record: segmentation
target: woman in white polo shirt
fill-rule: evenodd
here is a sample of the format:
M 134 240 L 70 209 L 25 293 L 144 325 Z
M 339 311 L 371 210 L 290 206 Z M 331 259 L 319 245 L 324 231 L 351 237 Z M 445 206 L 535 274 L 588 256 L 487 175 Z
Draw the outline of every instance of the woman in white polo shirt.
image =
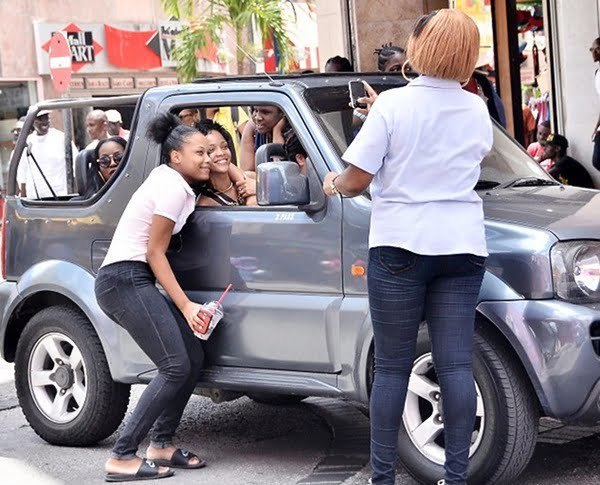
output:
M 144 391 L 115 444 L 105 467 L 107 481 L 114 482 L 168 477 L 174 474 L 167 466 L 178 468 L 201 468 L 206 464 L 194 454 L 175 448 L 172 439 L 186 405 L 198 381 L 204 358 L 202 346 L 192 332 L 200 332 L 200 315 L 208 316 L 202 305 L 190 301 L 175 278 L 166 256 L 166 251 L 172 235 L 178 233 L 195 207 L 195 196 L 190 184 L 207 181 L 210 175 L 206 137 L 194 128 L 182 125 L 174 115 L 165 114 L 155 120 L 149 130 L 149 137 L 161 145 L 161 165 L 154 169 L 130 200 L 118 224 L 108 252 L 96 280 L 95 291 L 99 305 L 106 314 L 127 331 L 158 368 L 158 373 Z M 136 456 L 138 446 L 152 428 L 151 441 L 146 453 L 147 461 Z M 156 280 L 163 287 L 176 308 L 171 306 L 156 287 Z
M 381 93 L 371 108 L 362 130 L 342 157 L 349 165 L 342 174 L 329 173 L 323 183 L 327 195 L 357 196 L 371 184 L 372 207 L 368 277 L 369 301 L 375 341 L 375 374 L 371 397 L 371 444 L 372 484 L 395 484 L 394 467 L 398 456 L 397 443 L 419 326 L 424 316 L 428 323 L 434 361 L 443 396 L 445 460 L 445 484 L 466 484 L 470 442 L 475 419 L 476 399 L 472 367 L 472 351 L 475 311 L 487 254 L 482 201 L 474 190 L 480 173 L 480 163 L 492 146 L 492 126 L 485 103 L 477 96 L 461 89 L 461 84 L 470 78 L 478 58 L 479 34 L 474 22 L 460 11 L 443 9 L 420 19 L 408 43 L 407 55 L 411 68 L 422 75 L 404 87 Z

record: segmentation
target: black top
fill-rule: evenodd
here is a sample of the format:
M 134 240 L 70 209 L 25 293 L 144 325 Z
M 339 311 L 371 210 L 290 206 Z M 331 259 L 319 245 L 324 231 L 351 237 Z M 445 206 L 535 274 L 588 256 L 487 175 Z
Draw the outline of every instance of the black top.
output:
M 549 173 L 558 181 L 566 185 L 575 186 L 585 188 L 595 188 L 593 181 L 587 170 L 575 159 L 569 156 L 565 156 L 556 163 Z

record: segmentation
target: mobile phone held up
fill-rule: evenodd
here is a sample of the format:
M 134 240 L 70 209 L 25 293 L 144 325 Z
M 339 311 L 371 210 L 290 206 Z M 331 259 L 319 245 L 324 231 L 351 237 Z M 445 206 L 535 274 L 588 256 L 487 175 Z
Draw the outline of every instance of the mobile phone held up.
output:
M 366 90 L 363 81 L 359 80 L 355 80 L 353 81 L 349 81 L 348 85 L 349 89 L 350 97 L 350 103 L 353 108 L 367 108 L 367 105 L 364 103 L 359 103 L 358 100 L 360 98 L 366 97 Z

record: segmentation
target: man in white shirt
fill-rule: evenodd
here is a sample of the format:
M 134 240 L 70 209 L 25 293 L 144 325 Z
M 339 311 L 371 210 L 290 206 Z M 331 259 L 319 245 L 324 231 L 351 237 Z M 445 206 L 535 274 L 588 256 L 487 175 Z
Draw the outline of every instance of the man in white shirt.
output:
M 599 117 L 592 135 L 592 141 L 594 142 L 593 165 L 597 170 L 600 170 L 600 122 L 600 115 Z M 590 48 L 593 60 L 596 63 L 600 63 L 600 38 L 597 38 Z M 598 95 L 600 98 L 600 69 L 597 69 L 595 73 L 595 88 Z
M 103 110 L 94 110 L 89 113 L 86 118 L 86 127 L 88 134 L 92 140 L 86 147 L 86 149 L 94 149 L 100 140 L 108 138 L 108 122 L 106 114 Z
M 17 177 L 21 196 L 38 199 L 48 198 L 52 197 L 52 192 L 48 186 L 48 183 L 56 195 L 61 196 L 68 195 L 65 155 L 65 136 L 63 132 L 50 127 L 49 111 L 41 110 L 34 121 L 34 132 L 27 139 L 27 146 L 21 157 L 18 168 Z M 72 142 L 72 159 L 74 160 L 78 152 L 75 146 Z M 37 163 L 39 167 L 34 163 L 33 157 Z M 47 182 L 43 179 L 45 175 Z

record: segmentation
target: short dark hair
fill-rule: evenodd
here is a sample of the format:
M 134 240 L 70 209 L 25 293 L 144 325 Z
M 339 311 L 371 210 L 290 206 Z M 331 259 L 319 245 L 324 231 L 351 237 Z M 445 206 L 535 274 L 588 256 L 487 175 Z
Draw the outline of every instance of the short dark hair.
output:
M 405 49 L 401 47 L 392 45 L 392 43 L 382 45 L 380 48 L 374 50 L 374 55 L 378 56 L 377 62 L 378 70 L 380 71 L 384 71 L 385 65 L 394 55 L 399 54 L 405 54 Z
M 154 119 L 149 125 L 147 135 L 150 139 L 161 145 L 161 163 L 169 163 L 171 151 L 181 150 L 188 137 L 198 133 L 197 129 L 182 124 L 179 118 L 170 113 L 163 113 Z
M 211 132 L 215 131 L 221 134 L 227 143 L 231 154 L 231 162 L 237 166 L 237 156 L 233 139 L 232 135 L 219 123 L 215 122 L 210 119 L 203 119 L 195 124 L 195 128 L 201 133 L 206 136 Z
M 351 62 L 346 58 L 339 55 L 332 57 L 327 60 L 326 64 L 332 64 L 336 65 L 340 68 L 340 72 L 353 72 L 354 70 Z
M 114 142 L 120 145 L 124 150 L 126 149 L 127 141 L 123 138 L 119 136 L 115 136 L 113 137 L 107 138 L 99 141 L 96 146 L 94 150 L 94 159 L 93 163 L 97 164 L 98 159 L 100 150 L 103 145 L 109 142 Z
M 296 161 L 296 155 L 300 154 L 305 157 L 308 157 L 308 155 L 302 144 L 298 138 L 294 130 L 290 128 L 284 134 L 284 148 L 286 155 L 290 161 Z
M 540 121 L 539 126 L 550 129 L 551 127 L 551 125 L 549 120 L 545 120 L 541 122 Z

